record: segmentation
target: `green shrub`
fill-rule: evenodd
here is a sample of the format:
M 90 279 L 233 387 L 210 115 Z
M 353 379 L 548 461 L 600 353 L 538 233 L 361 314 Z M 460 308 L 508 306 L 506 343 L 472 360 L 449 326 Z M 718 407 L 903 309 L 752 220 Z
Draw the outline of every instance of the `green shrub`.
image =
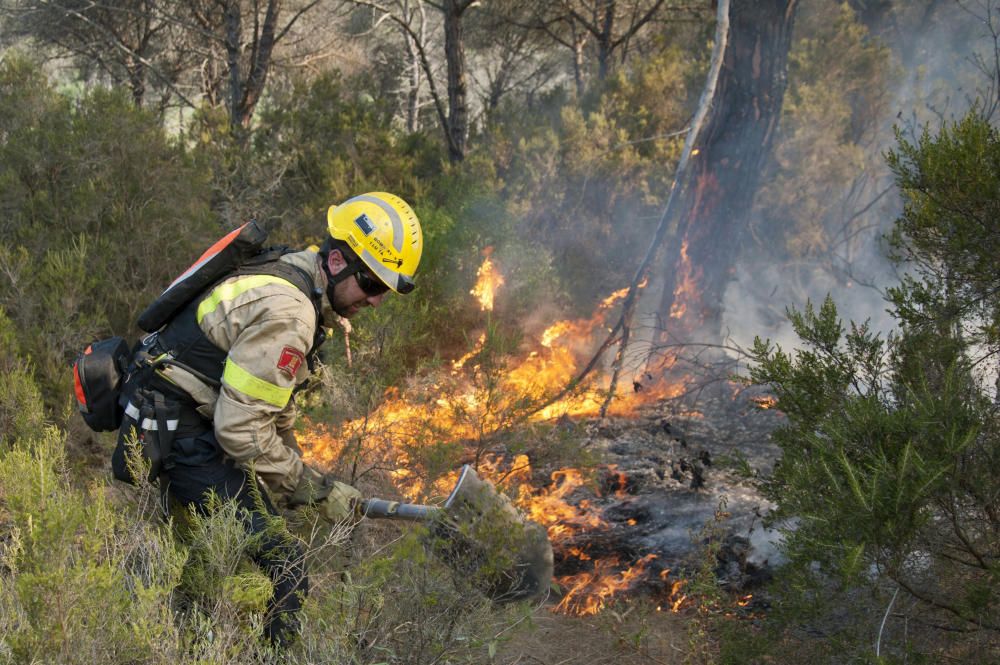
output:
M 58 411 L 70 394 L 69 363 L 83 345 L 109 333 L 128 334 L 138 312 L 223 228 L 212 223 L 207 214 L 207 177 L 192 164 L 184 149 L 169 138 L 155 116 L 136 109 L 124 95 L 96 89 L 75 100 L 57 91 L 31 62 L 8 52 L 0 64 L 0 218 L 0 267 L 10 282 L 0 293 L 0 301 L 14 325 L 22 348 L 35 362 L 38 382 L 48 406 Z
M 229 665 L 273 662 L 274 654 L 259 638 L 263 612 L 271 592 L 270 580 L 246 560 L 246 549 L 253 546 L 231 504 L 220 504 L 207 515 L 186 513 L 178 535 L 157 517 L 158 492 L 149 485 L 118 493 L 99 483 L 86 488 L 73 487 L 67 474 L 61 433 L 49 428 L 39 437 L 20 440 L 0 455 L 0 663 L 156 663 Z M 426 663 L 438 658 L 448 662 L 480 662 L 508 625 L 522 619 L 525 606 L 493 607 L 475 584 L 476 576 L 464 575 L 428 549 L 431 542 L 419 529 L 401 538 L 393 529 L 377 527 L 354 539 L 354 565 L 345 572 L 344 546 L 349 530 L 322 526 L 313 511 L 300 511 L 294 521 L 307 543 L 312 591 L 303 609 L 303 635 L 287 653 L 291 662 L 365 662 Z M 483 572 L 505 562 L 501 554 L 480 561 Z
M 20 350 L 14 327 L 4 310 L 0 306 L 0 449 L 13 444 L 17 440 L 37 435 L 41 432 L 44 422 L 44 412 L 41 392 L 36 385 L 31 360 Z
M 861 324 L 844 327 L 830 298 L 816 311 L 811 304 L 789 316 L 803 347 L 793 354 L 759 339 L 754 343 L 751 381 L 771 386 L 788 421 L 773 436 L 783 452 L 779 465 L 761 487 L 778 508 L 775 517 L 794 519 L 794 528 L 787 530 L 785 547 L 798 574 L 817 595 L 837 581 L 847 591 L 861 587 L 899 589 L 929 622 L 951 631 L 1000 633 L 1000 517 L 998 513 L 1000 444 L 995 395 L 995 376 L 984 370 L 1000 350 L 996 329 L 1000 302 L 995 265 L 997 234 L 984 220 L 995 220 L 1000 178 L 1000 135 L 974 109 L 964 120 L 911 143 L 899 136 L 899 148 L 888 155 L 906 202 L 892 239 L 897 258 L 913 271 L 888 295 L 901 330 L 883 339 Z M 896 649 L 924 648 L 934 631 L 924 631 Z M 969 641 L 969 653 L 984 648 Z
M 186 554 L 174 546 L 166 533 L 128 511 L 123 513 L 111 505 L 102 487 L 72 488 L 66 475 L 62 436 L 56 429 L 49 429 L 0 453 L 0 518 L 5 536 L 0 544 L 3 573 L 0 577 L 0 632 L 14 662 L 105 663 L 130 662 L 170 662 L 177 635 L 169 600 L 178 580 Z

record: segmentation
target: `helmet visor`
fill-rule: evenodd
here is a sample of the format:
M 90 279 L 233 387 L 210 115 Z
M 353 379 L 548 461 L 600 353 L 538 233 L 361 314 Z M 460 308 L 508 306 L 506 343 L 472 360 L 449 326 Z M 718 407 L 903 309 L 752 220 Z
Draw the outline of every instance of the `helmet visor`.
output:
M 412 279 L 399 273 L 397 282 L 396 291 L 400 294 L 405 295 L 410 293 L 414 290 L 416 286 Z

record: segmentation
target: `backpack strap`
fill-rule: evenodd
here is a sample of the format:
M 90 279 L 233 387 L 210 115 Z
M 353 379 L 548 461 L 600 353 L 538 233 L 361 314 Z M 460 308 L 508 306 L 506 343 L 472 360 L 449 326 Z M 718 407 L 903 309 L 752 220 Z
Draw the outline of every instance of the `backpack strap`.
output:
M 311 371 L 313 367 L 315 354 L 326 338 L 326 333 L 322 325 L 322 304 L 323 290 L 316 285 L 311 275 L 301 268 L 279 260 L 284 255 L 296 251 L 285 246 L 267 247 L 234 271 L 228 274 L 225 279 L 238 275 L 264 274 L 276 276 L 285 279 L 294 285 L 308 297 L 314 308 L 316 319 L 315 333 L 312 346 L 307 354 L 308 365 Z
M 170 354 L 164 362 L 175 365 L 194 374 L 210 385 L 220 386 L 221 368 L 227 354 L 211 343 L 197 325 L 195 313 L 200 299 L 222 282 L 235 276 L 248 275 L 273 275 L 287 281 L 307 296 L 312 304 L 316 318 L 312 345 L 307 354 L 308 365 L 311 371 L 314 366 L 315 356 L 326 335 L 322 325 L 322 289 L 316 287 L 312 275 L 307 271 L 278 259 L 293 251 L 285 247 L 267 248 L 250 258 L 241 266 L 229 272 L 206 289 L 200 297 L 195 299 L 150 342 L 152 354 Z M 211 369 L 218 369 L 218 376 Z

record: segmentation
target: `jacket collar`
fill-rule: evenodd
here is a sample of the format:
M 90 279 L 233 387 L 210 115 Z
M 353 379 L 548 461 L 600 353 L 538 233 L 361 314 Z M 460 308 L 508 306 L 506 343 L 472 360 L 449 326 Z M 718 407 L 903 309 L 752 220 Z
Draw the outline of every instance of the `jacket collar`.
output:
M 328 279 L 321 265 L 321 259 L 317 251 L 310 248 L 302 251 L 285 254 L 281 259 L 307 272 L 312 278 L 314 286 L 321 290 L 320 301 L 320 310 L 322 318 L 322 326 L 327 329 L 339 324 L 340 317 L 333 310 L 326 293 Z

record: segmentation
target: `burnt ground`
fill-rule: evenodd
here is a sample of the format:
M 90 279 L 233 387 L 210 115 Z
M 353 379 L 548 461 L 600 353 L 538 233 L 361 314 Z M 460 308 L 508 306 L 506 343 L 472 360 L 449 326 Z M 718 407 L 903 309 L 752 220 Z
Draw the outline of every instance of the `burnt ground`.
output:
M 612 663 L 645 664 L 716 663 L 725 649 L 765 649 L 767 656 L 743 651 L 738 662 L 771 663 L 868 662 L 877 641 L 894 662 L 937 662 L 996 663 L 999 650 L 995 634 L 988 631 L 955 631 L 939 623 L 934 611 L 913 598 L 897 597 L 892 584 L 870 589 L 842 587 L 831 578 L 821 612 L 796 617 L 779 611 L 777 624 L 765 630 L 769 615 L 782 608 L 782 596 L 771 589 L 756 589 L 773 576 L 781 578 L 777 533 L 762 526 L 770 505 L 738 470 L 737 456 L 743 458 L 752 471 L 765 476 L 771 472 L 780 452 L 769 436 L 785 419 L 780 412 L 761 408 L 754 399 L 763 395 L 739 391 L 701 396 L 697 403 L 665 402 L 644 408 L 637 415 L 563 422 L 562 427 L 573 427 L 602 462 L 595 484 L 579 488 L 567 498 L 575 505 L 596 508 L 608 527 L 577 532 L 568 543 L 556 546 L 556 577 L 582 573 L 599 557 L 617 556 L 625 567 L 653 554 L 656 558 L 626 590 L 605 602 L 605 609 L 595 616 L 569 616 L 551 612 L 560 599 L 557 593 L 533 612 L 533 627 L 518 632 L 502 649 L 496 663 L 581 664 Z M 669 579 L 705 580 L 705 568 L 724 591 L 722 604 L 682 603 L 677 613 L 668 611 L 670 583 L 658 583 L 658 573 L 670 569 Z M 717 555 L 705 552 L 706 530 L 720 547 Z M 593 556 L 584 561 L 568 552 L 573 545 Z M 716 519 L 721 505 L 724 519 Z
M 656 555 L 653 572 L 667 568 L 675 572 L 689 569 L 703 547 L 706 527 L 723 541 L 718 572 L 723 587 L 738 592 L 766 579 L 780 556 L 776 548 L 777 532 L 764 527 L 761 520 L 771 508 L 743 472 L 746 467 L 761 475 L 769 474 L 779 453 L 769 435 L 783 420 L 779 412 L 761 408 L 751 392 L 727 390 L 711 395 L 702 394 L 696 402 L 668 401 L 646 407 L 637 415 L 564 424 L 582 429 L 584 446 L 605 462 L 598 474 L 598 488 L 581 489 L 571 495 L 570 502 L 588 501 L 599 512 L 610 528 L 580 531 L 569 542 L 596 558 L 615 554 L 625 562 L 634 562 L 647 555 Z M 575 573 L 580 562 L 557 555 L 556 576 Z
M 769 578 L 780 557 L 775 546 L 778 535 L 761 524 L 770 506 L 740 470 L 739 457 L 756 473 L 769 474 L 779 453 L 769 435 L 783 420 L 781 413 L 761 408 L 753 399 L 762 395 L 729 387 L 713 395 L 700 395 L 696 401 L 663 402 L 645 407 L 636 415 L 598 419 L 563 420 L 558 426 L 575 429 L 585 447 L 602 460 L 594 484 L 580 488 L 566 498 L 573 504 L 593 507 L 608 524 L 607 528 L 581 531 L 556 548 L 556 577 L 584 572 L 589 564 L 567 553 L 570 546 L 580 548 L 594 559 L 617 556 L 624 567 L 652 554 L 655 558 L 644 574 L 596 616 L 569 616 L 551 611 L 560 600 L 557 593 L 533 613 L 531 629 L 520 630 L 501 650 L 496 662 L 558 664 L 711 662 L 713 648 L 695 607 L 675 613 L 657 610 L 668 600 L 669 585 L 659 581 L 658 572 L 669 569 L 672 580 L 687 577 L 703 562 L 706 531 L 722 542 L 713 570 L 723 588 L 743 595 Z

